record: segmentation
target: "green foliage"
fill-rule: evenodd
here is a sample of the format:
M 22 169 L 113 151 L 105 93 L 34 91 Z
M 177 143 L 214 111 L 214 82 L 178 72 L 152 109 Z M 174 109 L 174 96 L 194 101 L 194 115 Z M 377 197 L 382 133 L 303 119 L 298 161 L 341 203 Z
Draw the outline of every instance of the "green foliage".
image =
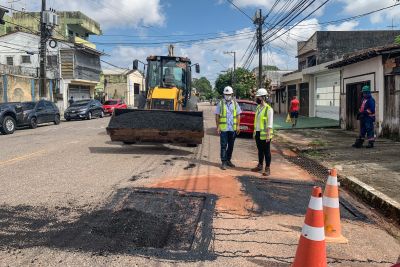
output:
M 193 79 L 192 83 L 192 87 L 196 88 L 197 92 L 200 94 L 201 98 L 210 99 L 212 99 L 214 96 L 214 91 L 212 90 L 212 86 L 209 80 L 205 77 L 202 77 L 198 79 Z
M 395 41 L 396 44 L 400 44 L 400 35 L 398 36 L 396 36 Z
M 233 73 L 229 72 L 225 74 L 220 74 L 216 81 L 215 87 L 218 94 L 221 95 L 223 94 L 223 90 L 227 85 L 232 86 L 237 97 L 242 98 L 248 98 L 251 96 L 251 92 L 256 86 L 256 80 L 253 74 L 249 71 L 243 68 L 238 68 L 235 72 L 235 79 L 236 81 L 234 85 L 232 85 L 232 74 Z

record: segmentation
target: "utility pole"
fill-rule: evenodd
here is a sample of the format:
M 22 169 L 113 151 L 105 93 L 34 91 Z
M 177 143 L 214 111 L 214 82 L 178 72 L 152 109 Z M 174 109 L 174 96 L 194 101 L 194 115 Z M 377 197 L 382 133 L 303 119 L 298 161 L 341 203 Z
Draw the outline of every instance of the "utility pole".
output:
M 236 82 L 236 73 L 235 75 L 236 67 L 236 51 L 225 51 L 224 54 L 232 54 L 234 58 L 233 74 L 232 75 L 232 86 L 234 89 L 235 91 L 235 87 L 234 86 Z
M 262 58 L 263 42 L 262 33 L 263 35 L 262 28 L 264 21 L 264 19 L 262 15 L 262 11 L 260 8 L 256 13 L 254 19 L 254 23 L 257 27 L 257 41 L 259 58 L 258 77 L 258 85 L 260 89 L 262 86 Z
M 47 96 L 46 83 L 46 52 L 47 34 L 47 30 L 44 15 L 45 17 L 46 5 L 46 0 L 42 0 L 42 3 L 40 21 L 41 25 L 40 26 L 40 30 L 41 34 L 40 39 L 40 67 L 39 88 L 39 95 L 40 97 Z

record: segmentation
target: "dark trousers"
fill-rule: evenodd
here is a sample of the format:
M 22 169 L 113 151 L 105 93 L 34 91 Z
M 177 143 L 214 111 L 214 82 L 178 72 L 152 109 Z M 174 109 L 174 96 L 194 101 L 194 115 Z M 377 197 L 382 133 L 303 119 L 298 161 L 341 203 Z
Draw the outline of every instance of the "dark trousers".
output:
M 360 120 L 360 139 L 364 139 L 367 134 L 367 139 L 370 141 L 374 141 L 375 137 L 374 136 L 374 120 L 371 118 L 367 117 Z
M 261 132 L 257 131 L 255 137 L 257 147 L 258 151 L 259 164 L 262 165 L 264 161 L 264 157 L 266 162 L 266 167 L 270 167 L 271 161 L 271 157 L 270 144 L 271 144 L 270 140 L 260 140 L 260 133 Z
M 226 162 L 231 160 L 234 147 L 235 137 L 236 139 L 236 133 L 233 131 L 222 131 L 220 135 L 221 156 L 221 160 L 222 162 Z

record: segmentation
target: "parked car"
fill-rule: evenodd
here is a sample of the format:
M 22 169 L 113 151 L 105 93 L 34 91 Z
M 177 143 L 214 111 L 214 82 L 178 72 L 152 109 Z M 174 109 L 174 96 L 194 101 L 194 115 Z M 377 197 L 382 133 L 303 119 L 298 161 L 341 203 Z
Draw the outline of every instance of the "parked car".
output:
M 29 126 L 31 128 L 36 128 L 39 124 L 52 122 L 57 125 L 60 123 L 60 113 L 58 107 L 53 103 L 49 101 L 43 100 L 34 102 L 8 103 L 0 105 L 0 129 L 1 133 L 6 134 L 10 134 L 14 133 L 15 129 L 19 127 Z
M 242 133 L 253 133 L 254 129 L 254 124 L 255 114 L 257 106 L 257 103 L 253 101 L 247 100 L 237 100 L 238 103 L 242 111 L 241 116 L 240 125 L 240 129 Z
M 127 109 L 127 106 L 125 102 L 121 99 L 110 99 L 106 101 L 105 102 L 103 105 L 104 113 L 109 115 L 111 116 L 115 108 L 116 109 Z
M 64 114 L 64 118 L 68 121 L 72 120 L 73 119 L 86 119 L 90 120 L 94 117 L 104 118 L 104 111 L 102 105 L 99 101 L 90 99 L 88 100 L 82 100 L 76 101 L 71 105 L 67 108 Z

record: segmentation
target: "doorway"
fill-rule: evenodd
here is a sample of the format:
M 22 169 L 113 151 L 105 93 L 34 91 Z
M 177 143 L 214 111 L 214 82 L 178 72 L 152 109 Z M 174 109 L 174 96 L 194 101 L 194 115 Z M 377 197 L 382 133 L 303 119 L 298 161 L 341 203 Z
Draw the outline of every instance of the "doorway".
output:
M 299 114 L 303 116 L 309 116 L 309 83 L 301 83 L 300 86 L 300 97 L 299 95 L 300 101 L 300 109 Z
M 359 121 L 357 119 L 357 115 L 362 102 L 362 87 L 366 85 L 370 86 L 370 81 L 363 81 L 361 82 L 349 84 L 346 85 L 346 114 L 347 120 L 346 125 L 346 129 L 349 130 L 359 131 L 360 127 Z

